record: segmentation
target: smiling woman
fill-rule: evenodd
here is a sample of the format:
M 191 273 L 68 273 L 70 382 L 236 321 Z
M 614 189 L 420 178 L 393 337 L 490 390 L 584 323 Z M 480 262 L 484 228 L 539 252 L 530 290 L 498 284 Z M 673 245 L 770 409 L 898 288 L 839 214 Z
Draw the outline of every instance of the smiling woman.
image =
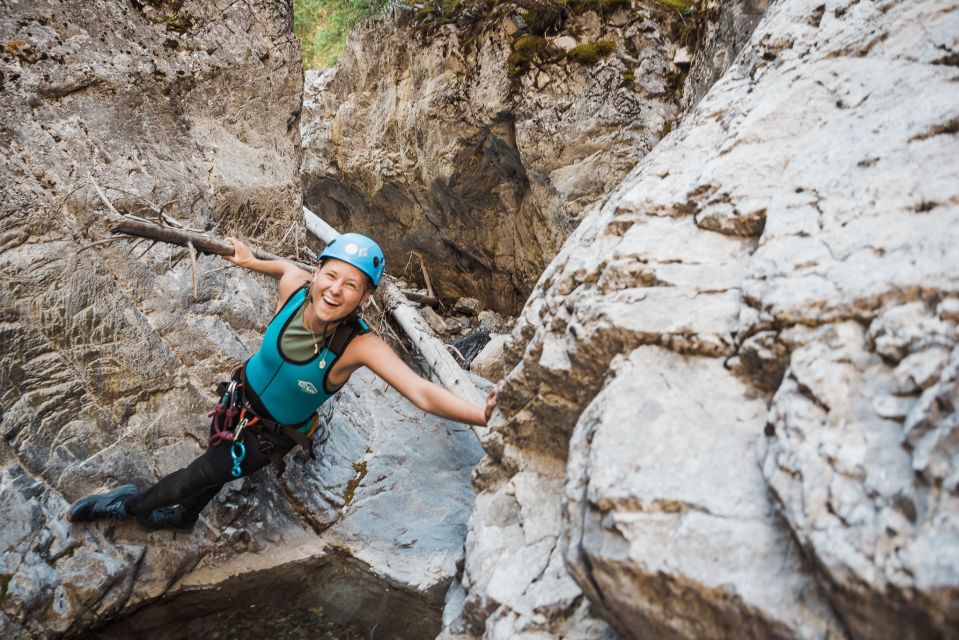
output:
M 257 259 L 246 245 L 231 237 L 236 254 L 225 259 L 233 264 L 278 278 L 278 303 L 259 350 L 217 390 L 221 400 L 214 410 L 209 449 L 190 465 L 163 478 L 143 492 L 127 484 L 105 494 L 83 497 L 71 506 L 66 518 L 74 522 L 134 516 L 145 529 L 191 530 L 201 511 L 228 481 L 251 474 L 273 462 L 282 474 L 285 454 L 299 444 L 312 451 L 310 437 L 317 425 L 317 409 L 343 386 L 358 368 L 368 367 L 420 409 L 441 417 L 475 425 L 485 425 L 494 407 L 496 388 L 489 394 L 485 408 L 476 407 L 417 375 L 371 330 L 358 313 L 380 282 L 386 262 L 379 244 L 361 234 L 347 233 L 330 243 L 320 256 L 321 265 L 314 275 L 287 261 Z

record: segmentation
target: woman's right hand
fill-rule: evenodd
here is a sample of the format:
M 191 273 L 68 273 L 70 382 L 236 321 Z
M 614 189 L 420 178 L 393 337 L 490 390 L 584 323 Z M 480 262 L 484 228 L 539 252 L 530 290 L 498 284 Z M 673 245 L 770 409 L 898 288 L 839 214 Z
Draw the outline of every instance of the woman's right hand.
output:
M 504 384 L 504 380 L 500 379 L 488 394 L 484 411 L 485 420 L 487 424 L 497 403 L 497 397 Z
M 248 268 L 255 259 L 253 254 L 249 247 L 239 240 L 233 237 L 225 238 L 232 243 L 234 248 L 234 256 L 223 256 L 224 259 L 237 266 Z

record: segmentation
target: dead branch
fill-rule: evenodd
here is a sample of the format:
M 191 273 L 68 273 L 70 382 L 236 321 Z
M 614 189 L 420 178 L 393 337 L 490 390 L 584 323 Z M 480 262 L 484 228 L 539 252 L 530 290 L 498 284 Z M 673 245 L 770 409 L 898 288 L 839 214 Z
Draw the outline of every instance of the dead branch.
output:
M 98 245 L 114 242 L 120 240 L 125 240 L 128 238 L 125 236 L 116 236 L 108 238 L 99 240 L 88 244 L 80 248 L 77 252 L 77 254 Z
M 197 259 L 197 253 L 191 241 L 187 245 L 191 261 L 191 271 L 193 290 L 193 301 L 196 302 L 198 295 Z
M 459 359 L 459 360 L 465 364 L 466 360 L 462 353 L 452 344 L 445 344 L 446 348 L 454 353 Z
M 118 216 L 122 217 L 122 215 L 113 205 L 89 172 L 88 171 L 87 176 L 98 195 L 111 212 Z
M 435 299 L 435 294 L 432 286 L 430 277 L 426 265 L 423 255 L 417 252 L 416 254 L 419 260 L 426 287 L 428 294 L 428 296 Z
M 204 253 L 219 255 L 233 255 L 234 251 L 232 243 L 225 240 L 212 239 L 195 232 L 167 227 L 152 222 L 137 220 L 133 220 L 126 216 L 121 216 L 121 220 L 112 225 L 111 230 L 116 233 L 123 233 L 185 247 L 192 242 L 195 249 Z
M 438 306 L 439 302 L 437 298 L 430 295 L 425 295 L 414 291 L 402 290 L 402 293 L 412 302 L 429 306 L 434 308 Z
M 122 217 L 110 227 L 114 233 L 121 233 L 150 239 L 156 241 L 187 247 L 192 244 L 195 250 L 202 253 L 225 256 L 232 256 L 234 253 L 233 244 L 226 240 L 211 238 L 206 235 L 184 229 L 177 229 L 164 226 L 148 221 L 130 219 L 129 215 Z M 253 255 L 262 260 L 279 260 L 283 258 L 258 249 L 253 249 Z M 298 266 L 308 271 L 313 271 L 313 267 L 304 263 L 293 261 Z
M 156 245 L 156 241 L 151 241 L 148 245 L 141 253 L 137 255 L 137 259 L 141 258 L 147 253 Z

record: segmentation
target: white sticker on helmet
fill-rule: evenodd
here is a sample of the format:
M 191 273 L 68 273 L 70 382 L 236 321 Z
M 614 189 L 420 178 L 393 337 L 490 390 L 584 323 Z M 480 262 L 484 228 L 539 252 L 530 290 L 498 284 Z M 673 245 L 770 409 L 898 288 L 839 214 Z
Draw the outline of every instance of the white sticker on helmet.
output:
M 348 243 L 345 248 L 345 252 L 348 254 L 353 255 L 357 253 L 359 249 L 355 243 Z

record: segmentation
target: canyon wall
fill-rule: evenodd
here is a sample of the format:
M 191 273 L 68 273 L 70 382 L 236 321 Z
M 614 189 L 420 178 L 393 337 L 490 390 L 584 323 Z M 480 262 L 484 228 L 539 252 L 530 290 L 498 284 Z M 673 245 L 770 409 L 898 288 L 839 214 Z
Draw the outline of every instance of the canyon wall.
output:
M 336 227 L 363 230 L 381 239 L 393 272 L 419 279 L 419 271 L 409 269 L 411 250 L 427 256 L 431 277 L 439 295 L 450 300 L 465 294 L 480 299 L 488 309 L 515 314 L 526 300 L 535 281 L 591 205 L 601 200 L 680 118 L 682 101 L 692 102 L 733 59 L 720 56 L 720 49 L 736 49 L 746 40 L 766 4 L 764 0 L 746 0 L 719 9 L 722 3 L 704 4 L 685 14 L 661 2 L 555 3 L 462 3 L 447 11 L 426 3 L 417 10 L 395 7 L 387 18 L 364 25 L 352 34 L 336 71 L 322 75 L 308 108 L 303 137 L 303 185 L 306 204 Z M 683 91 L 691 50 L 699 45 L 695 80 Z
M 76 636 L 142 608 L 141 616 L 102 630 L 106 637 L 203 631 L 216 624 L 209 598 L 227 583 L 234 597 L 213 597 L 213 610 L 253 604 L 242 594 L 297 592 L 307 614 L 290 619 L 294 629 L 320 628 L 326 622 L 355 626 L 361 636 L 377 625 L 397 637 L 423 637 L 440 629 L 439 605 L 459 562 L 472 495 L 468 474 L 482 452 L 464 427 L 425 417 L 375 378 L 357 375 L 324 417 L 330 433 L 314 461 L 297 451 L 281 480 L 270 470 L 227 485 L 191 534 L 143 531 L 133 522 L 71 525 L 62 519 L 70 501 L 129 481 L 142 487 L 189 462 L 205 448 L 214 385 L 255 350 L 276 304 L 274 282 L 205 255 L 197 258 L 196 283 L 186 249 L 111 239 L 109 206 L 95 193 L 94 180 L 117 210 L 153 220 L 254 239 L 261 248 L 292 256 L 307 243 L 300 221 L 299 132 L 303 72 L 289 2 L 200 2 L 132 0 L 124 2 L 5 2 L 0 8 L 0 128 L 5 150 L 0 161 L 0 495 L 5 524 L 0 535 L 0 635 L 9 638 Z M 191 597 L 195 606 L 148 606 L 162 596 L 177 604 Z
M 611 637 L 904 638 L 955 637 L 959 604 L 956 382 L 959 242 L 958 85 L 959 9 L 952 1 L 884 2 L 783 0 L 773 3 L 738 59 L 692 110 L 580 224 L 539 280 L 512 336 L 513 363 L 493 423 L 495 451 L 479 466 L 461 587 L 447 608 L 445 638 Z

